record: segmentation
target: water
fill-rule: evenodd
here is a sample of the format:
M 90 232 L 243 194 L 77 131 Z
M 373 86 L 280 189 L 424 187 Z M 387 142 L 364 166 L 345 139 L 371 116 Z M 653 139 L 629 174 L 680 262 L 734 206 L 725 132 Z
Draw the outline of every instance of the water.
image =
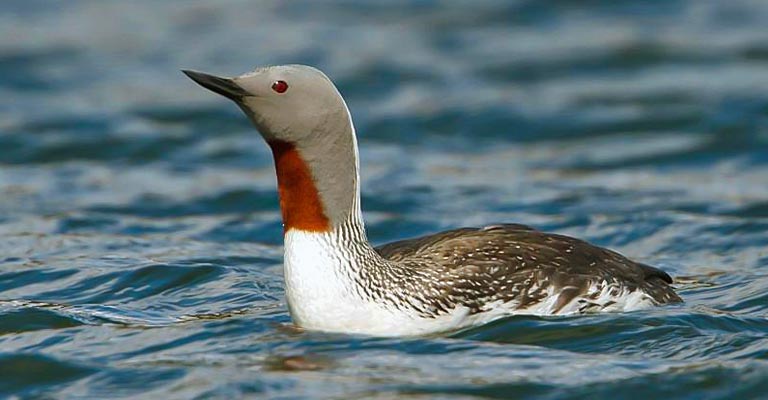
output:
M 398 2 L 338 2 L 76 1 L 58 2 L 7 0 L 0 5 L 0 397 L 119 398 L 588 398 L 768 398 L 768 94 L 768 4 L 762 1 L 634 1 Z M 182 67 L 233 75 L 259 65 L 289 62 L 316 64 L 334 78 L 347 99 L 360 134 L 364 206 L 370 237 L 377 243 L 459 226 L 513 221 L 584 238 L 662 268 L 679 278 L 678 288 L 686 304 L 641 312 L 554 318 L 516 317 L 448 336 L 386 339 L 304 332 L 293 328 L 283 300 L 281 230 L 271 159 L 266 147 L 234 105 L 196 86 L 179 72 Z

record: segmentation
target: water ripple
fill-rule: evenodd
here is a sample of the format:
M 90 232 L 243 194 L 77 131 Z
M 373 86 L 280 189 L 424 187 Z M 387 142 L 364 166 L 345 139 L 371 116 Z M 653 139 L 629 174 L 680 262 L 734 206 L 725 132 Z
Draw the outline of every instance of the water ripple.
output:
M 215 3 L 203 1 L 61 2 L 6 0 L 0 6 L 0 307 L 0 397 L 37 398 L 554 398 L 762 398 L 768 390 L 768 274 L 768 46 L 768 8 L 761 1 L 593 1 L 439 2 L 381 2 Z M 292 325 L 284 299 L 282 232 L 271 153 L 236 107 L 194 86 L 178 70 L 188 67 L 231 76 L 261 64 L 298 63 L 317 65 L 335 79 L 353 114 L 361 145 L 362 200 L 370 240 L 379 243 L 456 227 L 513 221 L 583 238 L 671 272 L 686 304 L 632 313 L 562 317 L 513 317 L 451 335 L 390 339 L 307 332 Z

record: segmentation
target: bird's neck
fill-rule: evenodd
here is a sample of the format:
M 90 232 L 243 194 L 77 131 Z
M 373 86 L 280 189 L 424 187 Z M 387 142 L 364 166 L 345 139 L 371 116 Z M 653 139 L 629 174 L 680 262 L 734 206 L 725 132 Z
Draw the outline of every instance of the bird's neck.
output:
M 332 330 L 341 325 L 352 326 L 370 315 L 366 305 L 371 301 L 360 296 L 367 288 L 360 284 L 365 271 L 376 270 L 388 265 L 368 242 L 364 227 L 360 204 L 359 167 L 357 144 L 351 120 L 330 133 L 325 129 L 310 136 L 302 136 L 305 140 L 295 143 L 272 141 L 270 145 L 274 154 L 284 231 L 285 256 L 284 265 L 286 298 L 293 320 L 301 326 Z
M 285 233 L 295 230 L 308 233 L 327 234 L 337 232 L 356 241 L 367 242 L 360 205 L 359 166 L 357 143 L 351 119 L 330 128 L 341 129 L 331 134 L 319 132 L 298 143 L 276 140 L 269 141 L 274 157 L 283 223 Z

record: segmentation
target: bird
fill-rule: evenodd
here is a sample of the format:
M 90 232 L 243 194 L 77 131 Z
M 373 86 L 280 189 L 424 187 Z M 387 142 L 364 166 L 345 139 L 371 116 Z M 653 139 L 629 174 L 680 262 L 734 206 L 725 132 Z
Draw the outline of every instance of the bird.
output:
M 335 84 L 321 70 L 305 65 L 265 66 L 235 77 L 225 77 L 189 70 L 181 70 L 197 84 L 236 103 L 270 147 L 274 161 L 283 227 L 285 296 L 288 310 L 295 325 L 305 330 L 387 337 L 400 337 L 448 333 L 479 326 L 501 318 L 517 315 L 567 315 L 606 311 L 623 312 L 682 302 L 672 286 L 672 277 L 662 270 L 629 259 L 618 253 L 566 235 L 543 232 L 525 225 L 511 223 L 459 228 L 412 239 L 406 239 L 375 247 L 368 240 L 362 215 L 357 137 L 349 109 Z

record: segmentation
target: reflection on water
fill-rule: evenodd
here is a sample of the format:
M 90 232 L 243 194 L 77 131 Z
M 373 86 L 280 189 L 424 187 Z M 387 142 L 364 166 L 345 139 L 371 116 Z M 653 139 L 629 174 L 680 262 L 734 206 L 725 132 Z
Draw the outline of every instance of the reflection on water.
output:
M 768 6 L 761 1 L 436 2 L 216 3 L 202 1 L 50 2 L 9 0 L 0 5 L 0 365 L 0 396 L 231 398 L 247 396 L 295 398 L 443 397 L 552 398 L 757 398 L 768 391 L 768 174 Z M 381 339 L 305 332 L 292 326 L 283 300 L 281 230 L 270 154 L 237 108 L 190 83 L 179 71 L 182 67 L 236 75 L 260 64 L 307 63 L 322 68 L 337 82 L 353 113 L 361 143 L 364 208 L 371 238 L 377 243 L 459 226 L 513 221 L 584 238 L 675 274 L 685 304 L 635 313 L 549 318 L 515 317 L 444 337 Z

